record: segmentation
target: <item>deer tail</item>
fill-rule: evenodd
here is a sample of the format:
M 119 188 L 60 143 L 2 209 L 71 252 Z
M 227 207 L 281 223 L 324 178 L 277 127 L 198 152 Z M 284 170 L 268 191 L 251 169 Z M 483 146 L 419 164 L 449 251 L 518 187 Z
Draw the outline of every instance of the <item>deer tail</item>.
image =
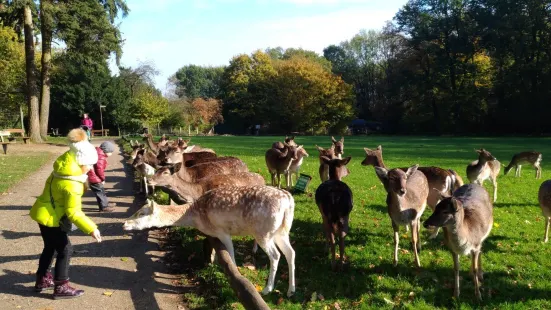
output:
M 288 234 L 290 232 L 292 225 L 294 217 L 294 212 L 295 204 L 293 196 L 289 193 L 290 192 L 285 191 L 287 198 L 285 202 L 286 206 L 283 208 L 285 209 L 281 228 L 283 230 Z

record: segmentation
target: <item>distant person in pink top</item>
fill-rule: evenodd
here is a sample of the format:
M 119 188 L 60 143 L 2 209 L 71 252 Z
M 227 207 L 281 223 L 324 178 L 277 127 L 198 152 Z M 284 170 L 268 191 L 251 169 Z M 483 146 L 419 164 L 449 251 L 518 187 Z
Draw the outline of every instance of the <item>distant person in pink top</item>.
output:
M 91 140 L 91 131 L 93 126 L 93 122 L 92 120 L 86 112 L 84 115 L 83 113 L 83 118 L 81 121 L 81 128 L 86 131 L 89 140 Z

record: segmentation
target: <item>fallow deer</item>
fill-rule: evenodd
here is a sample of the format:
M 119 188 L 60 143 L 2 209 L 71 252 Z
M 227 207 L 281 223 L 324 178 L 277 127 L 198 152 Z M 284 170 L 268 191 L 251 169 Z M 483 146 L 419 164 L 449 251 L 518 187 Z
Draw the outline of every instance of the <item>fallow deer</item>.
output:
M 142 149 L 145 149 L 145 145 L 144 144 L 140 144 L 136 143 L 137 144 L 132 145 L 132 150 L 129 155 L 130 157 L 129 161 L 127 162 L 131 164 L 134 159 L 135 159 L 138 152 L 139 151 Z
M 315 199 L 322 216 L 323 224 L 327 242 L 330 246 L 332 255 L 331 264 L 333 270 L 336 270 L 335 235 L 339 238 L 339 243 L 340 261 L 339 270 L 343 268 L 345 249 L 344 240 L 349 230 L 349 215 L 353 207 L 353 196 L 349 186 L 340 180 L 350 173 L 346 166 L 352 158 L 350 157 L 343 159 L 331 159 L 327 157 L 321 157 L 324 162 L 329 166 L 329 179 L 321 184 L 317 189 L 315 195 Z
M 149 196 L 148 181 L 155 173 L 155 168 L 150 165 L 144 161 L 143 153 L 138 153 L 132 164 L 133 168 L 135 169 L 138 174 L 140 178 L 140 192 L 145 191 L 145 195 Z
M 475 287 L 475 295 L 478 300 L 481 300 L 480 283 L 483 279 L 483 275 L 481 263 L 481 250 L 483 241 L 487 238 L 492 228 L 493 222 L 493 207 L 488 193 L 483 187 L 477 184 L 467 184 L 456 190 L 451 197 L 446 193 L 442 193 L 443 199 L 437 206 L 435 211 L 424 223 L 424 227 L 431 226 L 443 227 L 444 233 L 444 240 L 452 253 L 454 262 L 455 279 L 454 284 L 454 295 L 456 298 L 460 296 L 459 275 L 459 255 L 472 255 L 472 265 L 471 269 L 473 276 L 473 280 Z
M 289 170 L 290 177 L 289 175 L 290 183 L 290 185 L 293 186 L 293 182 L 292 177 L 293 173 L 295 175 L 297 182 L 299 177 L 300 172 L 300 168 L 302 165 L 303 161 L 305 157 L 309 157 L 309 155 L 304 148 L 301 148 L 297 150 L 297 159 L 292 161 Z
M 137 156 L 141 156 L 141 160 L 145 163 L 153 167 L 153 168 L 157 168 L 160 166 L 160 162 L 158 161 L 157 157 L 154 153 L 149 150 L 142 148 L 137 151 L 136 156 L 132 162 L 133 167 L 134 166 L 137 158 L 139 157 Z
M 168 142 L 168 138 L 164 135 L 161 137 L 159 142 L 157 143 L 154 142 L 151 134 L 144 134 L 143 136 L 143 140 L 145 141 L 147 145 L 153 153 L 158 154 L 159 150 L 159 147 L 162 146 L 166 145 Z
M 497 201 L 497 178 L 499 174 L 501 166 L 500 162 L 494 157 L 491 153 L 484 149 L 475 150 L 479 155 L 479 159 L 469 164 L 466 169 L 466 173 L 470 183 L 474 183 L 483 186 L 484 181 L 488 179 L 490 180 L 493 186 L 494 191 L 493 196 L 493 202 Z
M 228 160 L 216 162 L 211 162 L 199 164 L 189 167 L 187 167 L 181 163 L 174 165 L 174 173 L 181 179 L 187 182 L 196 182 L 201 179 L 215 175 L 222 174 L 229 174 L 243 172 L 248 172 L 248 168 L 246 164 L 237 158 L 236 160 Z
M 329 166 L 322 161 L 322 157 L 326 157 L 330 159 L 338 158 L 335 154 L 335 146 L 333 143 L 330 148 L 326 149 L 323 148 L 316 145 L 316 147 L 319 152 L 319 162 L 320 160 L 319 173 L 321 181 L 322 182 L 327 181 L 329 178 Z
M 279 189 L 281 186 L 281 182 L 280 178 L 282 174 L 285 176 L 287 189 L 291 187 L 290 180 L 291 175 L 289 171 L 293 160 L 298 160 L 297 152 L 304 147 L 302 146 L 297 146 L 297 147 L 286 144 L 285 145 L 284 151 L 274 148 L 267 150 L 265 154 L 265 159 L 267 167 L 271 175 L 272 186 L 276 186 L 276 175 L 277 177 L 277 185 Z
M 216 153 L 213 149 L 201 147 L 200 145 L 191 145 L 187 144 L 192 140 L 190 139 L 188 140 L 178 139 L 178 143 L 175 145 L 179 147 L 183 150 L 183 153 L 202 152 Z
M 217 157 L 216 153 L 210 152 L 191 152 L 185 153 L 184 150 L 188 147 L 182 148 L 174 145 L 169 147 L 164 151 L 159 153 L 158 158 L 161 163 L 166 164 L 175 164 L 183 162 L 181 161 L 195 160 L 207 158 L 215 158 Z
M 549 234 L 549 228 L 551 224 L 551 180 L 547 180 L 541 184 L 538 194 L 538 198 L 539 202 L 546 224 L 545 229 L 544 242 L 547 243 Z
M 337 158 L 342 159 L 342 156 L 344 152 L 344 137 L 340 137 L 342 138 L 338 141 L 332 136 L 331 138 L 332 140 L 333 146 L 334 144 L 335 155 Z
M 394 266 L 397 266 L 398 260 L 399 232 L 399 226 L 407 225 L 411 226 L 413 250 L 417 267 L 420 267 L 420 263 L 418 251 L 422 247 L 419 238 L 420 219 L 426 207 L 428 194 L 429 193 L 428 182 L 424 174 L 418 170 L 418 165 L 414 165 L 405 172 L 397 168 L 391 170 L 381 167 L 374 167 L 380 180 L 381 179 L 388 194 L 386 200 L 389 215 L 391 219 L 394 232 Z
M 538 152 L 532 151 L 522 152 L 514 155 L 511 161 L 508 166 L 506 166 L 504 170 L 504 174 L 507 175 L 512 168 L 515 167 L 515 177 L 521 177 L 521 168 L 523 164 L 529 164 L 535 168 L 536 172 L 536 179 L 541 178 L 541 168 L 542 154 Z
M 454 171 L 431 166 L 432 167 L 419 167 L 418 170 L 424 174 L 428 181 L 429 193 L 427 200 L 427 203 L 433 211 L 441 198 L 440 192 L 445 192 L 452 194 L 454 190 L 462 186 L 463 182 L 460 176 Z M 383 161 L 382 146 L 380 145 L 374 150 L 364 148 L 367 157 L 362 161 L 362 165 L 366 166 L 370 165 L 376 167 L 387 168 Z M 439 230 L 438 228 L 433 228 L 430 238 L 436 238 Z M 398 168 L 406 172 L 408 168 Z M 382 183 L 384 181 L 380 179 Z
M 228 174 L 223 174 L 215 175 L 201 179 L 196 182 L 188 182 L 183 180 L 176 175 L 171 173 L 170 169 L 166 167 L 163 167 L 152 177 L 148 180 L 150 185 L 157 187 L 164 188 L 177 195 L 177 199 L 172 198 L 177 204 L 190 203 L 196 200 L 207 191 L 224 186 L 242 186 L 265 185 L 265 180 L 261 175 L 250 172 L 244 172 Z
M 235 264 L 234 249 L 231 236 L 253 236 L 263 250 L 268 254 L 270 261 L 270 268 L 267 283 L 262 293 L 266 294 L 272 291 L 274 287 L 274 282 L 280 256 L 279 248 L 287 260 L 289 271 L 289 287 L 286 296 L 292 296 L 295 291 L 295 252 L 292 247 L 289 238 L 289 234 L 293 221 L 295 204 L 292 195 L 286 191 L 268 186 L 249 186 L 245 187 L 221 187 L 207 192 L 192 204 L 188 204 L 181 206 L 172 206 L 158 205 L 154 202 L 150 201 L 122 225 L 124 230 L 141 230 L 153 227 L 177 226 L 182 227 L 194 227 L 206 235 L 218 238 L 225 245 Z

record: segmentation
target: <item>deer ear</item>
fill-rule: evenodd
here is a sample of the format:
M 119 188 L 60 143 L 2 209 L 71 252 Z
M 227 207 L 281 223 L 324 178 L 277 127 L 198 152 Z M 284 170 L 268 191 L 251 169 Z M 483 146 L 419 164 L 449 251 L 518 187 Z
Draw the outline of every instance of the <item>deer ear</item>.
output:
M 368 153 L 372 151 L 368 148 L 364 148 L 365 153 L 368 154 L 370 154 Z
M 325 164 L 329 165 L 331 161 L 331 159 L 325 156 L 320 156 L 320 158 L 323 162 Z
M 291 136 L 290 139 L 290 140 L 294 140 L 295 138 L 295 136 Z
M 350 155 L 349 157 L 345 157 L 347 158 L 341 160 L 341 164 L 343 165 L 347 165 L 350 161 L 351 159 Z
M 449 193 L 441 191 L 435 188 L 432 188 L 432 191 L 435 191 L 439 193 L 440 197 L 442 200 L 447 198 L 452 197 L 449 194 Z
M 173 169 L 172 167 L 173 173 L 175 173 L 179 172 L 179 170 L 183 167 L 183 163 L 181 162 L 174 164 Z
M 451 200 L 453 208 L 454 211 L 457 212 L 460 210 L 458 209 L 462 207 L 462 205 L 461 201 L 457 200 L 457 199 L 452 197 Z
M 337 142 L 333 136 L 331 138 L 333 143 L 337 143 Z
M 143 149 L 145 148 L 145 143 L 144 145 L 143 143 L 138 146 Z
M 377 148 L 377 150 L 382 151 L 382 147 L 380 144 Z
M 344 142 L 344 136 L 342 136 L 340 140 L 340 142 Z
M 387 180 L 388 178 L 388 170 L 382 167 L 375 167 L 375 170 L 378 177 L 383 180 Z
M 296 149 L 298 150 L 303 148 L 303 145 L 299 145 Z
M 406 170 L 406 174 L 407 178 L 408 178 L 416 172 L 419 166 L 417 163 L 416 165 L 409 167 L 407 171 Z
M 324 151 L 325 150 L 317 145 L 315 145 L 317 150 L 320 152 Z

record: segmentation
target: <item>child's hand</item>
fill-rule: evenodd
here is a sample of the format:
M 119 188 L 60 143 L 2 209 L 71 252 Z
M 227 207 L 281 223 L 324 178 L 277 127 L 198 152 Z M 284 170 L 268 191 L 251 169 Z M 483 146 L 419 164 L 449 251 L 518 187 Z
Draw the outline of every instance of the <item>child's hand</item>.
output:
M 105 185 L 105 181 L 102 181 L 102 185 Z
M 102 238 L 100 233 L 98 229 L 96 229 L 90 234 L 98 243 L 102 241 Z

